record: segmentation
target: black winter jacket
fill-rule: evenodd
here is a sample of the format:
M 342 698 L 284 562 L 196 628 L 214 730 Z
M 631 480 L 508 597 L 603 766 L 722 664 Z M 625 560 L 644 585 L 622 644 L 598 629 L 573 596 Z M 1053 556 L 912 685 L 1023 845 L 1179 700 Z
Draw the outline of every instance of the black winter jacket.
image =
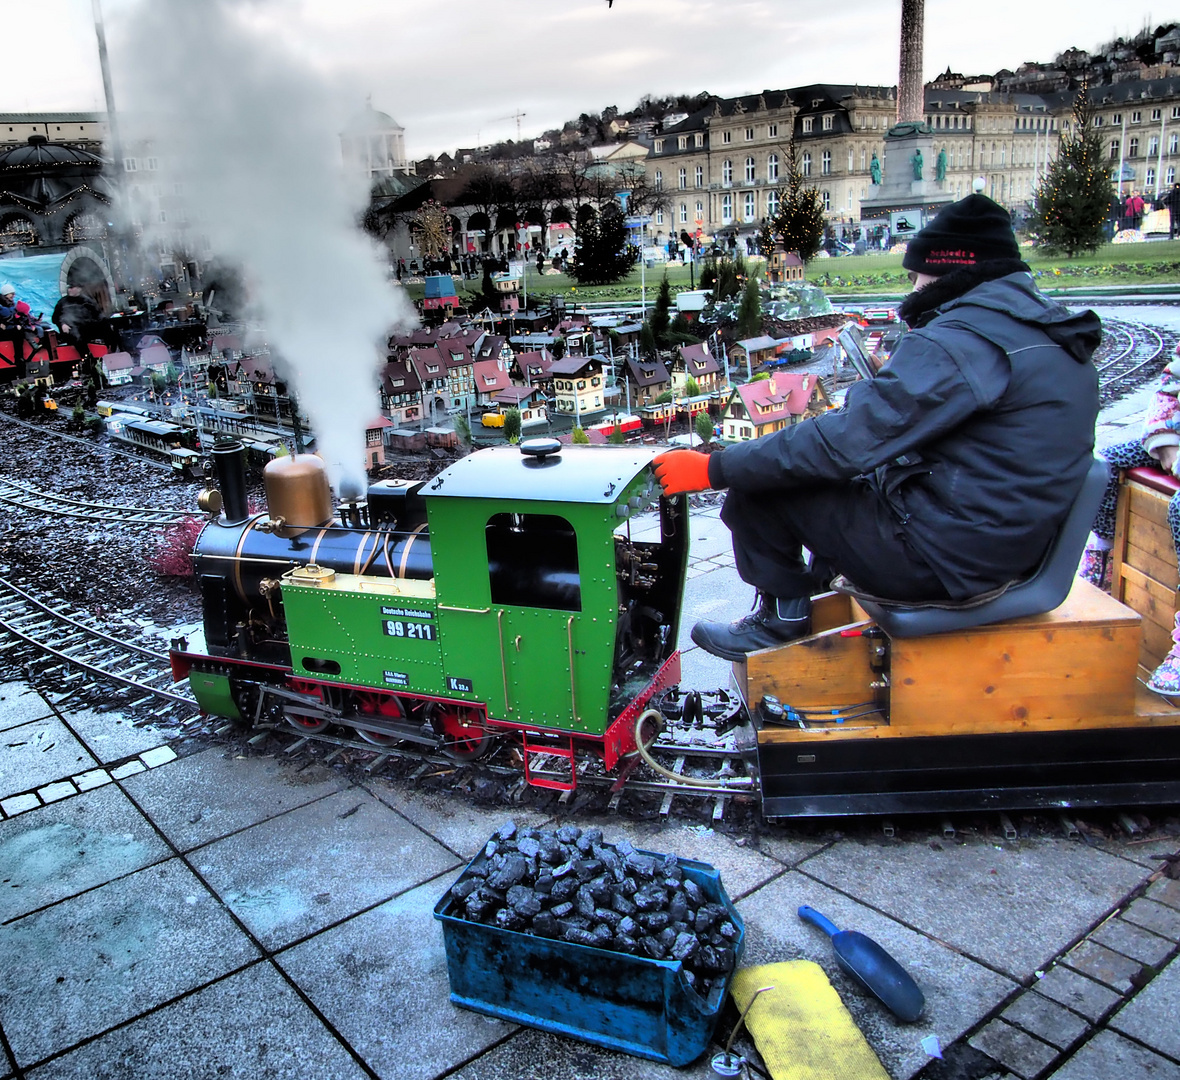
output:
M 788 494 L 794 486 L 838 484 L 860 478 L 885 500 L 911 548 L 934 569 L 953 598 L 964 599 L 1024 575 L 1038 563 L 1077 494 L 1092 459 L 1098 404 L 1097 374 L 1090 357 L 1100 338 L 1100 324 L 1093 312 L 1074 313 L 1041 295 L 1027 273 L 1015 273 L 980 285 L 936 308 L 932 318 L 904 337 L 877 379 L 852 385 L 842 408 L 711 456 L 708 473 L 713 487 Z

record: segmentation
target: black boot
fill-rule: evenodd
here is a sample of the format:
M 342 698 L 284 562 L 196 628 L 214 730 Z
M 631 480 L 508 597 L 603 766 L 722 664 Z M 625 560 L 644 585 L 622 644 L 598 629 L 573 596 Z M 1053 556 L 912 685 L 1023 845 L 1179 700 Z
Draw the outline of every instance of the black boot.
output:
M 757 611 L 731 624 L 699 621 L 691 631 L 691 639 L 707 652 L 731 661 L 743 661 L 748 653 L 780 645 L 806 635 L 810 632 L 811 597 L 777 598 L 761 593 Z

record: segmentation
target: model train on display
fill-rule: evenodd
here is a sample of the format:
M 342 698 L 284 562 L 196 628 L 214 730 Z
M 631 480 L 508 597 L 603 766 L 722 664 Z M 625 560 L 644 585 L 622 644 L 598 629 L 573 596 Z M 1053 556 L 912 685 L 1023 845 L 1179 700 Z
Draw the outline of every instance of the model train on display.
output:
M 511 739 L 528 783 L 571 790 L 587 764 L 621 777 L 641 768 L 660 726 L 678 716 L 701 725 L 700 695 L 681 690 L 679 638 L 688 566 L 688 500 L 663 498 L 649 466 L 656 450 L 635 446 L 567 447 L 548 439 L 478 451 L 424 483 L 383 481 L 335 509 L 324 467 L 310 454 L 277 459 L 265 469 L 268 509 L 248 512 L 242 446 L 228 441 L 213 449 L 221 488 L 201 493 L 209 517 L 192 554 L 204 612 L 202 632 L 172 643 L 173 676 L 188 680 L 203 711 L 245 724 L 362 739 L 377 748 L 406 744 L 473 760 Z M 1155 803 L 1180 799 L 1180 709 L 1140 686 L 1144 641 L 1138 613 L 1080 579 L 1055 610 L 983 625 L 951 626 L 914 635 L 906 610 L 888 612 L 840 591 L 816 599 L 811 635 L 733 666 L 733 705 L 715 725 L 747 762 L 746 792 L 757 792 L 766 817 Z M 725 791 L 730 766 L 714 776 L 684 776 L 685 782 Z

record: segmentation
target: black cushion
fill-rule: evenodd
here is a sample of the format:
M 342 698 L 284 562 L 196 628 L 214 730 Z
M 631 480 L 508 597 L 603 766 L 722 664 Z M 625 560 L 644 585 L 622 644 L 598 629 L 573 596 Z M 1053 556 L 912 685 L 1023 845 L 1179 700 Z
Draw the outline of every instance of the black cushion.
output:
M 1029 577 L 1013 584 L 1002 592 L 989 598 L 973 598 L 958 604 L 926 604 L 914 606 L 871 599 L 853 593 L 869 616 L 892 637 L 906 638 L 965 629 L 1047 612 L 1059 606 L 1069 594 L 1099 506 L 1109 483 L 1111 467 L 1104 459 L 1094 458 L 1078 496 L 1038 569 Z

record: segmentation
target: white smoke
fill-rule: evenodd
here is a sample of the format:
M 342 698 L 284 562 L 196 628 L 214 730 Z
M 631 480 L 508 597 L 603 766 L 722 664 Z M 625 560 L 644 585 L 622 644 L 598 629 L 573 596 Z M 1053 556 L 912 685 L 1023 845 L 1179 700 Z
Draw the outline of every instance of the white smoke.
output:
M 159 184 L 170 221 L 185 215 L 190 227 L 208 236 L 214 255 L 242 267 L 269 343 L 291 366 L 295 391 L 315 430 L 318 450 L 338 491 L 364 488 L 364 427 L 379 414 L 376 374 L 389 332 L 411 326 L 417 319 L 404 294 L 388 281 L 385 254 L 357 225 L 368 198 L 368 178 L 344 175 L 338 134 L 360 109 L 361 95 L 315 70 L 314 59 L 287 48 L 276 30 L 285 14 L 278 0 L 211 0 L 179 4 L 142 1 L 122 10 L 112 33 L 114 69 L 125 142 L 150 137 L 159 175 L 137 178 Z

